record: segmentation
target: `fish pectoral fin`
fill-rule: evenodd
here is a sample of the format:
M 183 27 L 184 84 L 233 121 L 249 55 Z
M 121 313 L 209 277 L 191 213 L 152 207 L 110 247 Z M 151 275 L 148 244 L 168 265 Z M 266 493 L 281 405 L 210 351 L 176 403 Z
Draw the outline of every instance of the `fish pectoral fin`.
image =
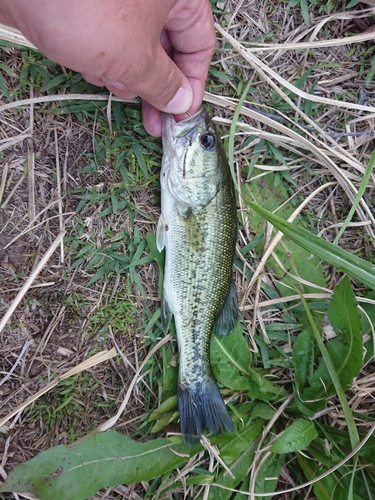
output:
M 189 217 L 180 217 L 181 222 L 184 228 L 187 239 L 189 244 L 193 250 L 198 251 L 202 249 L 204 241 L 204 236 L 198 221 L 194 213 L 190 213 Z
M 166 224 L 163 216 L 161 213 L 161 215 L 158 222 L 156 234 L 156 245 L 160 253 L 165 247 L 166 243 L 166 232 L 167 232 L 166 228 Z
M 172 317 L 172 312 L 171 312 L 168 304 L 164 294 L 163 293 L 162 304 L 162 310 L 161 317 L 162 329 L 165 335 L 168 333 Z
M 213 328 L 213 333 L 220 336 L 230 335 L 234 330 L 236 326 L 238 319 L 238 306 L 236 290 L 235 285 L 232 283 L 225 301 L 221 310 L 217 316 L 216 316 Z

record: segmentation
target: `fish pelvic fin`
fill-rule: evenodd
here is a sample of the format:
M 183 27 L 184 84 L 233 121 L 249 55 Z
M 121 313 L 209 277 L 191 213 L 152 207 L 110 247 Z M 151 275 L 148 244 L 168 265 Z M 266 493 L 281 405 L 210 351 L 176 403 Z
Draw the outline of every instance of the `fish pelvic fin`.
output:
M 162 303 L 162 311 L 161 315 L 162 329 L 164 334 L 168 333 L 172 317 L 172 312 L 171 312 L 167 301 L 165 297 L 165 294 L 163 292 Z
M 158 222 L 156 234 L 156 245 L 159 252 L 160 252 L 165 248 L 166 244 L 166 234 L 167 228 L 163 215 L 161 215 Z
M 213 327 L 213 333 L 219 336 L 223 336 L 231 334 L 234 330 L 237 324 L 238 320 L 238 306 L 236 290 L 235 285 L 232 283 L 225 301 L 222 308 L 216 317 Z
M 202 385 L 193 389 L 184 387 L 183 384 L 179 383 L 178 390 L 178 402 L 180 417 L 180 424 L 182 436 L 185 443 L 189 445 L 197 444 L 200 440 L 200 437 L 204 430 L 208 430 L 212 434 L 216 435 L 225 432 L 234 432 L 234 425 L 230 417 L 215 381 L 213 380 L 208 384 Z

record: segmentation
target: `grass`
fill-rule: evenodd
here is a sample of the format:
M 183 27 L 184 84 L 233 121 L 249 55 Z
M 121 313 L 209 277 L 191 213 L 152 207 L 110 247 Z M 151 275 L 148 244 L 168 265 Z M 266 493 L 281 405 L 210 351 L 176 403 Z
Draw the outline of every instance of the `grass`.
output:
M 156 251 L 154 236 L 159 213 L 160 141 L 147 136 L 143 128 L 138 104 L 121 104 L 88 84 L 78 75 L 61 68 L 32 49 L 3 47 L 0 85 L 2 125 L 0 199 L 0 248 L 1 312 L 8 311 L 0 326 L 3 347 L 0 420 L 5 440 L 0 472 L 10 484 L 26 477 L 23 462 L 45 479 L 29 488 L 41 499 L 62 482 L 74 485 L 76 498 L 203 498 L 268 498 L 375 499 L 373 373 L 375 305 L 373 266 L 374 262 L 373 86 L 373 52 L 366 42 L 372 34 L 359 32 L 355 20 L 371 23 L 372 10 L 343 10 L 329 2 L 323 12 L 317 2 L 259 3 L 227 3 L 225 13 L 212 1 L 217 21 L 218 47 L 210 71 L 205 99 L 221 129 L 238 190 L 239 231 L 235 262 L 235 279 L 241 310 L 240 327 L 229 337 L 211 339 L 211 364 L 236 426 L 236 434 L 206 438 L 196 449 L 181 445 L 176 399 L 177 347 L 173 335 L 163 336 L 160 321 L 160 294 L 164 257 Z M 77 451 L 89 465 L 94 449 L 102 471 L 96 485 L 80 481 L 82 462 L 64 471 L 60 457 L 75 461 Z M 358 103 L 362 86 L 370 104 Z M 22 494 L 0 493 L 0 498 L 21 498 Z M 115 485 L 137 483 L 126 491 Z

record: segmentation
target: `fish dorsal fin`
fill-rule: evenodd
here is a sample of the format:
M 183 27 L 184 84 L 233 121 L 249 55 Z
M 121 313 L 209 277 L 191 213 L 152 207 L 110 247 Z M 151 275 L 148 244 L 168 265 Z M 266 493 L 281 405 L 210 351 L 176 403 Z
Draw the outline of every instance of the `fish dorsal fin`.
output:
M 237 296 L 236 292 L 235 285 L 232 283 L 225 301 L 221 310 L 215 318 L 215 322 L 213 328 L 213 333 L 220 336 L 230 335 L 234 330 L 236 326 L 238 319 L 238 307 Z
M 166 224 L 163 216 L 161 213 L 161 215 L 158 222 L 156 234 L 156 245 L 160 253 L 165 247 L 166 243 Z

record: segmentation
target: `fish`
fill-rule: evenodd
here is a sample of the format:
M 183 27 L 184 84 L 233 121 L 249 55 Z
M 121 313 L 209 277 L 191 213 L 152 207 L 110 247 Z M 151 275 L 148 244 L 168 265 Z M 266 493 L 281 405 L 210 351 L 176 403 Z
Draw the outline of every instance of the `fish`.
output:
M 234 186 L 228 162 L 220 137 L 204 106 L 197 113 L 179 122 L 171 114 L 163 114 L 162 134 L 163 152 L 161 175 L 161 215 L 157 226 L 156 237 L 157 248 L 161 252 L 165 247 L 165 262 L 161 320 L 164 333 L 168 333 L 172 316 L 175 323 L 179 352 L 179 369 L 177 391 L 181 433 L 185 444 L 192 445 L 198 443 L 204 430 L 214 435 L 234 431 L 234 426 L 221 395 L 210 366 L 210 340 L 212 332 L 219 335 L 227 335 L 233 332 L 238 320 L 238 310 L 236 292 L 233 283 L 233 264 L 237 234 L 237 206 Z

